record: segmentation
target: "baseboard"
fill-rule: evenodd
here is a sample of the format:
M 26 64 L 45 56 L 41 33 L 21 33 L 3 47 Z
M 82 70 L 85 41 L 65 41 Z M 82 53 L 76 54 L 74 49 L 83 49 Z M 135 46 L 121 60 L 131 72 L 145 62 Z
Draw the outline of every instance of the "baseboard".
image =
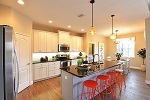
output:
M 134 69 L 138 69 L 141 70 L 141 67 L 130 66 L 130 68 Z
M 146 84 L 150 84 L 150 81 L 146 80 L 145 81 Z

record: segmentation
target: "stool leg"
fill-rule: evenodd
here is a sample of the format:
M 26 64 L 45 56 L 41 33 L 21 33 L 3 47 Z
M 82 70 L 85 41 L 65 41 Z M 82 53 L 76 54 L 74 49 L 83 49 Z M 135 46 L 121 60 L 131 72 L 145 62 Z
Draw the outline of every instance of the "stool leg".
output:
M 125 78 L 123 73 L 123 80 L 125 88 L 126 88 L 126 83 Z
M 84 85 L 82 85 L 82 91 L 81 95 L 80 100 L 82 100 L 82 97 L 84 93 Z

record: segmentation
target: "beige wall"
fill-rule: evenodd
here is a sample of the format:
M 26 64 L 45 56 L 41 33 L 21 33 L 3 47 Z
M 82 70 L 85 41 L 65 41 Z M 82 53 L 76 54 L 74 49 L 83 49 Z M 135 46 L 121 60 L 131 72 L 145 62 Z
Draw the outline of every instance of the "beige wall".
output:
M 145 26 L 146 40 L 146 83 L 149 84 L 150 84 L 150 18 L 148 18 L 145 20 L 145 24 L 146 28 Z
M 11 8 L 6 6 L 0 5 L 0 15 L 3 15 L 1 16 L 0 17 L 0 25 L 8 25 L 13 27 L 14 31 L 14 32 L 18 32 L 26 35 L 30 37 L 30 66 L 32 66 L 31 59 L 32 61 L 31 57 L 32 59 L 32 51 L 31 46 L 32 40 L 31 42 L 32 36 L 32 20 L 22 14 Z M 31 68 L 30 70 L 31 74 L 30 72 L 31 79 L 32 77 L 32 67 L 29 68 Z M 32 79 L 30 80 L 32 81 Z
M 11 25 L 12 17 L 12 9 L 11 8 L 6 6 L 0 5 L 0 25 Z
M 141 48 L 145 48 L 146 44 L 144 36 L 144 32 L 141 32 L 137 33 L 133 33 L 121 35 L 118 36 L 118 38 L 122 38 L 135 37 L 135 57 L 133 58 L 131 58 L 130 63 L 130 65 L 136 67 L 140 67 L 142 62 L 142 59 L 137 55 L 137 51 L 141 49 Z M 116 53 L 116 44 L 114 44 L 114 43 L 108 36 L 107 39 L 108 45 L 107 48 L 108 51 L 107 52 L 108 55 L 106 56 L 112 56 L 112 54 Z
M 84 40 L 83 44 L 84 43 L 83 47 L 84 45 L 84 52 L 88 54 L 89 54 L 89 50 L 88 52 L 89 48 L 88 50 L 89 46 L 88 43 L 94 43 L 95 45 L 95 49 L 94 53 L 97 54 L 98 54 L 98 42 L 100 42 L 104 43 L 104 57 L 106 60 L 107 52 L 107 38 L 103 36 L 97 35 L 98 34 L 93 35 L 93 36 L 88 33 L 86 34 L 85 34 L 83 38 Z

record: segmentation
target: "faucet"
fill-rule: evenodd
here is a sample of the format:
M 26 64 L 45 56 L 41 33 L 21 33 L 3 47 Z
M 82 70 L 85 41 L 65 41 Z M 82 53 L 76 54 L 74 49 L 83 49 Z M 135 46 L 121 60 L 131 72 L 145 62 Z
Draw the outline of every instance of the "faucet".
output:
M 96 55 L 97 55 L 98 57 L 98 63 L 99 63 L 99 54 L 96 54 L 94 55 L 93 53 L 93 65 L 94 63 L 94 59 Z

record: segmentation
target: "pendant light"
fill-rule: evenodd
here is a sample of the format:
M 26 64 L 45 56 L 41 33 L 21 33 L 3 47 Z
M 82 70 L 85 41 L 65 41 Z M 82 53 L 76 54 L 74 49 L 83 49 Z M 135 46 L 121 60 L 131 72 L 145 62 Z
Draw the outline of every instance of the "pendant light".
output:
M 95 1 L 96 0 L 91 0 L 90 2 L 92 5 L 92 25 L 89 32 L 90 32 L 91 35 L 94 35 L 96 32 L 95 28 L 94 30 L 93 21 L 93 4 Z
M 115 44 L 119 44 L 120 41 L 117 39 L 117 34 L 118 30 L 114 31 L 116 32 L 116 39 L 114 41 Z
M 116 15 L 111 15 L 112 19 L 112 34 L 110 35 L 110 39 L 114 39 L 112 40 L 116 39 L 116 36 L 113 32 L 113 17 Z

